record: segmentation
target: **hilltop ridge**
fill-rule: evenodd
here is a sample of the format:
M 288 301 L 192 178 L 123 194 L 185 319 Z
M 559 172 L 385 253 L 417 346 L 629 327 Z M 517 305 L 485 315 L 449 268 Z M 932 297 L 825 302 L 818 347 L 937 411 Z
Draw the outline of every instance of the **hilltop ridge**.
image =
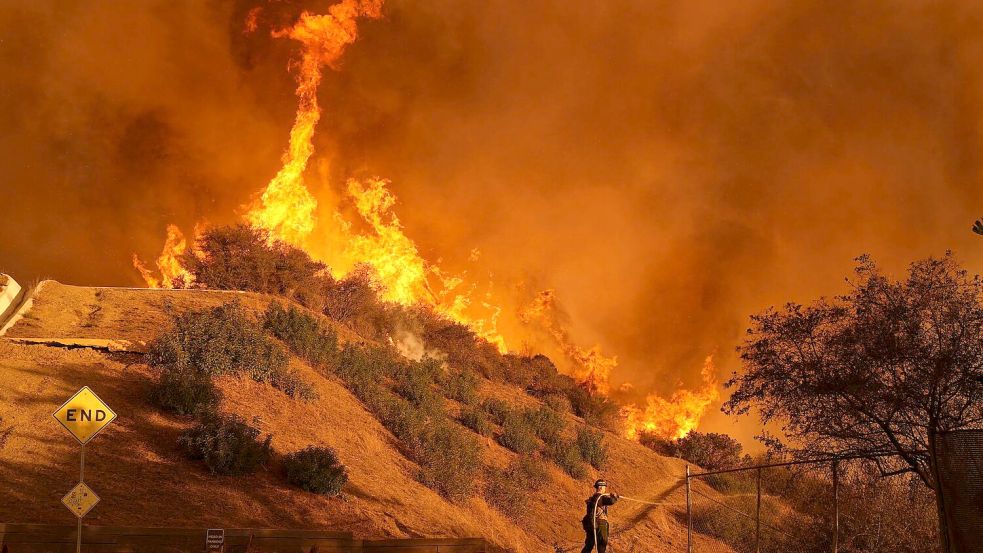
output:
M 498 548 L 513 551 L 578 550 L 582 535 L 578 520 L 596 470 L 577 481 L 550 464 L 548 486 L 532 495 L 519 524 L 477 496 L 454 502 L 418 482 L 419 467 L 401 453 L 398 441 L 342 382 L 291 356 L 289 365 L 313 385 L 321 399 L 310 402 L 295 401 L 261 382 L 227 376 L 216 379 L 222 394 L 221 412 L 238 414 L 272 437 L 273 450 L 280 454 L 316 444 L 334 447 L 350 475 L 340 498 L 320 497 L 288 486 L 269 469 L 247 477 L 215 477 L 199 464 L 187 459 L 177 444 L 178 435 L 192 425 L 192 419 L 162 412 L 147 400 L 156 375 L 139 353 L 182 312 L 221 305 L 236 298 L 247 311 L 258 316 L 276 298 L 260 293 L 205 290 L 158 290 L 80 287 L 44 280 L 31 293 L 31 305 L 0 339 L 0 377 L 6 384 L 0 391 L 0 458 L 0 488 L 7 497 L 0 504 L 0 521 L 66 523 L 73 517 L 58 501 L 76 480 L 77 447 L 49 415 L 81 385 L 90 385 L 121 416 L 87 451 L 87 481 L 104 500 L 86 520 L 94 524 L 173 526 L 225 525 L 344 530 L 366 538 L 433 536 L 484 536 Z M 622 501 L 613 515 L 613 544 L 627 551 L 679 551 L 686 540 L 680 484 L 685 462 L 665 457 L 613 433 L 605 432 L 610 457 L 602 475 L 626 495 L 671 503 L 662 507 Z M 520 405 L 537 406 L 541 402 L 514 385 L 482 379 L 480 393 Z M 485 464 L 502 467 L 516 455 L 485 436 L 480 441 Z M 316 314 L 344 342 L 367 341 L 345 325 Z M 125 345 L 117 348 L 98 346 L 100 340 Z

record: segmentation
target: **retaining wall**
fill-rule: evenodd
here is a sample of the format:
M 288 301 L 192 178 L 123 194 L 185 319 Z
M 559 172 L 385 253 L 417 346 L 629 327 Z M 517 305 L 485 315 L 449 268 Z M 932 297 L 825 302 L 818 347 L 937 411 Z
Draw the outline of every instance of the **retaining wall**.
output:
M 485 540 L 479 538 L 367 540 L 355 539 L 351 533 L 301 530 L 249 529 L 225 529 L 224 553 L 483 553 L 488 552 Z M 159 528 L 84 526 L 82 534 L 82 553 L 205 553 L 206 528 Z M 76 546 L 76 525 L 0 524 L 0 553 L 74 553 Z
M 6 284 L 0 284 L 0 328 L 4 323 L 17 307 L 23 291 L 21 287 L 13 278 L 8 275 L 0 273 L 0 282 L 6 277 Z

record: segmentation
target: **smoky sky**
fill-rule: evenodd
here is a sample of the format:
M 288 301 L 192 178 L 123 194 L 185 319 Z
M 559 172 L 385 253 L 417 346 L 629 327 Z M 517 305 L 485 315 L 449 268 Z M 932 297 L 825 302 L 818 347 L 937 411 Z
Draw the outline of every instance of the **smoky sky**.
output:
M 534 288 L 555 288 L 578 340 L 619 356 L 614 382 L 662 392 L 697 383 L 704 356 L 716 353 L 722 376 L 739 367 L 734 352 L 751 313 L 791 300 L 803 301 L 842 290 L 855 256 L 867 252 L 894 274 L 914 259 L 953 249 L 970 270 L 979 271 L 983 244 L 967 229 L 983 211 L 980 170 L 983 88 L 983 7 L 967 2 L 491 1 L 389 1 L 380 21 L 365 22 L 338 71 L 327 70 L 319 95 L 323 110 L 308 181 L 318 196 L 352 176 L 386 176 L 399 199 L 395 210 L 425 256 L 469 277 Z M 24 282 L 45 276 L 76 284 L 137 284 L 130 254 L 151 258 L 160 248 L 166 223 L 233 222 L 277 170 L 296 106 L 288 63 L 297 45 L 268 36 L 271 29 L 290 23 L 303 8 L 322 13 L 331 2 L 5 2 L 0 11 L 0 267 Z M 243 33 L 245 13 L 262 5 L 256 33 Z

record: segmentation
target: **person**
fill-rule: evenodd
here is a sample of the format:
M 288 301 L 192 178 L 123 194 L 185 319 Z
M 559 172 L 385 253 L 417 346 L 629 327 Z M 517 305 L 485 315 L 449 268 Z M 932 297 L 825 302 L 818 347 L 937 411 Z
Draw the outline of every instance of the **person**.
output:
M 595 493 L 586 500 L 586 513 L 581 522 L 585 532 L 585 544 L 580 553 L 589 553 L 594 550 L 596 544 L 598 553 L 605 553 L 607 547 L 609 534 L 609 525 L 607 517 L 608 507 L 616 503 L 620 496 L 616 493 L 607 494 L 607 482 L 603 480 L 597 480 L 594 485 Z

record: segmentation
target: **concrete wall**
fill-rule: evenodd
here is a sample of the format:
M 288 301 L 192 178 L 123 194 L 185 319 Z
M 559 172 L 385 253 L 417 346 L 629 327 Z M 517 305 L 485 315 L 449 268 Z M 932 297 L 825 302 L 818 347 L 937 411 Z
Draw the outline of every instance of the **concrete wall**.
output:
M 351 533 L 295 530 L 241 529 L 225 529 L 224 553 L 485 553 L 488 547 L 483 539 L 427 539 L 363 540 L 354 538 Z M 205 553 L 206 529 L 83 526 L 82 553 Z M 76 544 L 76 525 L 0 524 L 0 553 L 74 553 Z
M 0 273 L 0 276 L 6 277 L 6 284 L 0 284 L 0 328 L 7 319 L 11 315 L 18 305 L 20 297 L 23 291 L 20 285 L 11 276 Z

